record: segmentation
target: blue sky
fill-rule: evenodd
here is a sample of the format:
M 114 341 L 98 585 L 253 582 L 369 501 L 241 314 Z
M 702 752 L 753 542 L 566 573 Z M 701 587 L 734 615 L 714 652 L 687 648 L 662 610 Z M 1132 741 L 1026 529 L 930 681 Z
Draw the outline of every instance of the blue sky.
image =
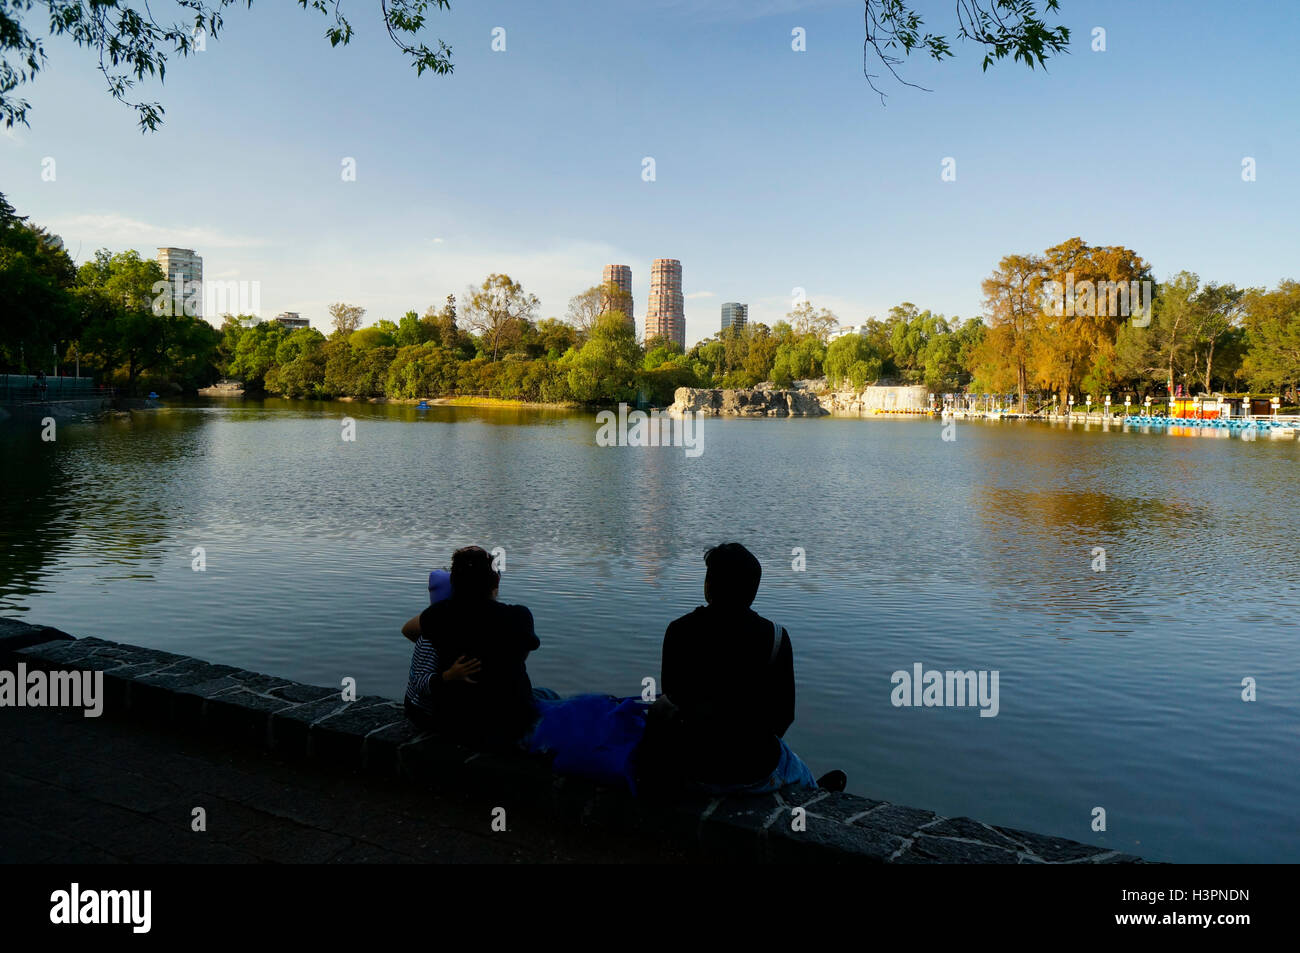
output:
M 980 314 L 980 282 L 1006 253 L 1038 251 L 1076 235 L 1094 244 L 1125 244 L 1149 260 L 1159 279 L 1186 268 L 1209 280 L 1268 286 L 1300 274 L 1299 85 L 1292 46 L 1300 24 L 1298 5 L 1187 0 L 1062 1 L 1062 20 L 1072 31 L 1071 53 L 1050 61 L 1048 73 L 1004 61 L 981 74 L 980 51 L 967 44 L 942 65 L 917 57 L 901 69 L 927 93 L 883 80 L 884 106 L 862 77 L 862 6 L 858 3 L 649 0 L 595 4 L 461 3 L 432 16 L 428 32 L 453 46 L 455 74 L 418 77 L 383 33 L 375 2 L 344 4 L 358 34 L 351 46 L 332 50 L 322 36 L 325 20 L 283 1 L 258 0 L 252 10 L 231 10 L 223 36 L 143 92 L 167 107 L 162 131 L 141 136 L 132 111 L 109 100 L 90 57 L 59 40 L 49 43 L 49 68 L 27 89 L 32 127 L 0 132 L 0 188 L 20 211 L 62 235 L 79 262 L 100 248 L 196 247 L 208 277 L 260 282 L 262 312 L 297 311 L 325 329 L 327 304 L 340 299 L 367 307 L 367 322 L 440 303 L 493 271 L 505 271 L 542 299 L 541 317 L 564 315 L 570 296 L 597 282 L 604 263 L 631 264 L 638 325 L 645 312 L 651 259 L 681 258 L 689 343 L 716 332 L 722 301 L 748 301 L 752 320 L 776 321 L 789 310 L 794 287 L 854 325 L 906 299 L 951 316 Z M 936 32 L 952 32 L 950 1 L 917 0 Z M 1243 183 L 1240 164 L 1247 155 L 1257 162 L 1257 181 Z M 1106 29 L 1106 52 L 1091 51 L 1093 27 Z M 956 182 L 940 180 L 944 157 L 956 159 Z M 356 182 L 341 181 L 343 158 L 356 159 Z M 493 27 L 505 28 L 506 51 L 491 51 Z M 795 26 L 806 30 L 806 52 L 790 49 Z M 56 160 L 56 181 L 41 181 L 43 158 Z M 641 179 L 645 156 L 655 158 L 656 181 Z

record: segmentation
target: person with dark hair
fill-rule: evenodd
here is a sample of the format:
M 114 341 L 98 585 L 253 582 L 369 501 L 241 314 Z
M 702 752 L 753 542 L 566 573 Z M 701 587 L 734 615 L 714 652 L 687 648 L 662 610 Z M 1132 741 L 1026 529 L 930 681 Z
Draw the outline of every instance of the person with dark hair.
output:
M 750 607 L 757 594 L 762 572 L 756 557 L 739 543 L 724 543 L 705 552 L 704 605 L 670 623 L 662 646 L 661 695 L 651 710 L 644 747 L 643 770 L 714 793 L 764 793 L 792 784 L 843 791 L 847 777 L 835 770 L 816 782 L 807 766 L 782 739 L 795 715 L 795 688 L 792 643 L 784 627 L 755 613 Z
M 558 698 L 552 691 L 532 688 L 524 663 L 528 654 L 540 646 L 528 608 L 496 601 L 501 574 L 493 567 L 491 555 L 479 546 L 468 546 L 454 552 L 449 576 L 450 594 L 446 596 L 443 578 L 430 574 L 431 605 L 402 626 L 402 634 L 415 643 L 405 702 L 406 713 L 415 720 L 472 745 L 491 748 L 509 745 L 524 738 L 538 719 L 537 698 Z

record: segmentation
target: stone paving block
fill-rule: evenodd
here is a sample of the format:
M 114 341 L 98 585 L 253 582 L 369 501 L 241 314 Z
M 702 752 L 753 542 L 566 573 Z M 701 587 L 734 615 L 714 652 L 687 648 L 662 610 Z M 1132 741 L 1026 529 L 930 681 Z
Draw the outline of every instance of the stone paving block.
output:
M 270 694 L 275 689 L 286 688 L 296 684 L 288 680 L 278 677 L 241 669 L 226 676 L 237 682 L 246 690 L 259 693 Z
M 78 843 L 46 827 L 31 824 L 20 818 L 0 816 L 0 863 L 6 864 L 27 863 L 49 863 L 51 858 L 59 854 L 65 854 Z
M 111 707 L 113 715 L 123 714 L 131 710 L 133 689 L 139 678 L 154 671 L 168 663 L 161 661 L 143 661 L 134 663 L 118 665 L 104 671 L 105 711 Z
M 7 659 L 11 653 L 24 648 L 49 642 L 64 641 L 73 641 L 74 637 L 65 632 L 49 626 L 33 625 L 13 618 L 0 618 L 0 660 Z
M 79 639 L 70 641 L 47 641 L 16 650 L 13 654 L 15 660 L 25 662 L 29 670 L 40 668 L 46 670 L 51 668 L 84 669 L 90 667 L 85 660 L 93 657 L 98 648 L 90 639 Z
M 126 666 L 152 663 L 160 667 L 177 662 L 188 657 L 173 653 L 122 643 L 103 642 L 99 644 L 93 656 L 105 671 L 111 671 Z M 92 643 L 100 640 L 83 640 Z
M 272 688 L 265 692 L 295 704 L 300 704 L 332 697 L 339 698 L 339 693 L 337 689 L 294 682 L 286 682 L 277 687 Z
M 809 792 L 815 796 L 802 804 L 809 814 L 844 822 L 862 815 L 886 803 L 882 801 L 865 798 L 846 793 L 818 791 Z
M 231 846 L 250 833 L 261 830 L 280 821 L 277 816 L 266 811 L 205 791 L 189 791 L 152 813 L 153 819 L 170 826 L 194 826 L 194 808 L 202 808 L 206 837 Z
M 779 808 L 771 794 L 758 795 L 727 796 L 702 819 L 699 838 L 701 847 L 707 854 L 752 857 L 756 859 L 762 850 L 761 836 L 770 819 Z
M 264 747 L 270 747 L 270 720 L 272 715 L 293 706 L 291 702 L 241 689 L 219 692 L 213 688 L 208 690 L 214 693 L 205 698 L 200 698 L 202 721 L 205 729 L 226 738 L 242 740 Z
M 895 861 L 901 863 L 923 863 L 990 864 L 1015 864 L 1020 861 L 1016 852 L 987 844 L 949 838 L 935 837 L 920 833 L 912 842 L 909 848 Z
M 307 757 L 311 724 L 323 718 L 342 712 L 350 703 L 342 701 L 339 693 L 335 692 L 330 695 L 313 701 L 298 703 L 273 714 L 270 721 L 271 742 L 273 750 L 282 755 L 295 758 Z
M 365 737 L 363 745 L 362 766 L 368 772 L 385 777 L 396 776 L 399 771 L 399 748 L 425 735 L 424 730 L 404 717 L 395 723 L 371 732 Z
M 283 863 L 302 863 L 315 864 L 328 862 L 353 843 L 350 838 L 328 831 L 306 826 L 281 824 L 250 833 L 239 839 L 233 846 L 267 860 L 273 860 Z
M 1076 861 L 1109 853 L 1109 849 L 1039 834 L 1002 827 L 995 827 L 995 830 L 1012 841 L 1021 845 L 1030 853 L 1048 862 L 1056 863 Z
M 148 814 L 171 802 L 182 794 L 183 789 L 166 779 L 134 772 L 111 769 L 88 773 L 82 764 L 70 763 L 66 769 L 59 772 L 55 780 L 70 791 L 79 792 L 96 802 L 115 806 L 132 812 Z
M 18 815 L 22 821 L 53 831 L 61 831 L 76 840 L 79 831 L 96 831 L 96 824 L 108 827 L 134 823 L 139 815 L 92 798 L 79 791 L 70 790 L 47 780 L 22 777 L 6 771 L 0 771 L 0 815 L 7 817 Z
M 812 800 L 822 801 L 829 793 L 818 789 L 811 789 L 800 786 L 790 785 L 777 792 L 783 802 L 791 806 L 805 806 Z
M 906 843 L 905 839 L 880 830 L 859 827 L 828 818 L 805 816 L 805 830 L 793 829 L 793 818 L 785 812 L 766 831 L 766 860 L 778 863 L 887 863 Z
M 940 818 L 934 812 L 892 804 L 885 803 L 853 822 L 855 826 L 866 827 L 904 838 L 910 837 L 923 826 Z
M 405 715 L 401 707 L 394 702 L 373 696 L 364 696 L 351 703 L 342 711 L 314 722 L 310 727 L 309 752 L 313 758 L 355 768 L 361 767 L 364 741 L 369 733 L 405 720 Z
M 953 837 L 983 842 L 991 846 L 1018 852 L 1023 847 L 995 828 L 966 817 L 944 819 L 939 823 L 925 827 L 925 834 L 940 837 Z
M 131 711 L 169 721 L 177 718 L 181 724 L 192 726 L 195 722 L 185 720 L 196 717 L 196 713 L 190 697 L 186 697 L 177 705 L 178 690 L 216 679 L 238 670 L 232 666 L 211 664 L 200 660 L 183 658 L 136 678 L 130 692 Z
M 1147 864 L 1151 862 L 1139 856 L 1120 852 L 1113 853 L 1105 853 L 1098 855 L 1093 855 L 1083 862 L 1092 862 L 1104 864 Z

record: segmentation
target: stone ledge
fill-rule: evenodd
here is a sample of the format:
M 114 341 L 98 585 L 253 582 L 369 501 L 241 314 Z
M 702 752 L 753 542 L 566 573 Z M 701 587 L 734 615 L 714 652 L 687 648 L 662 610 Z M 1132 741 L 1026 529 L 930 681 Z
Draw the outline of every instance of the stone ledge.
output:
M 0 658 L 7 658 L 9 653 L 32 645 L 58 641 L 74 641 L 74 637 L 53 627 L 31 625 L 16 619 L 0 618 Z
M 691 842 L 707 857 L 775 862 L 924 863 L 1144 863 L 1141 858 L 1070 840 L 984 824 L 968 818 L 948 818 L 926 811 L 843 793 L 789 789 L 763 796 L 688 797 L 669 802 L 634 798 L 624 791 L 578 778 L 554 776 L 547 759 L 536 756 L 477 752 L 421 730 L 406 718 L 401 704 L 375 695 L 344 703 L 337 689 L 307 685 L 166 652 L 92 638 L 77 639 L 56 629 L 0 618 L 0 664 L 24 662 L 29 669 L 104 671 L 104 714 L 166 721 L 185 729 L 203 731 L 343 770 L 403 779 L 522 812 L 546 814 L 561 822 L 637 832 Z M 795 830 L 795 808 L 802 808 L 802 830 Z

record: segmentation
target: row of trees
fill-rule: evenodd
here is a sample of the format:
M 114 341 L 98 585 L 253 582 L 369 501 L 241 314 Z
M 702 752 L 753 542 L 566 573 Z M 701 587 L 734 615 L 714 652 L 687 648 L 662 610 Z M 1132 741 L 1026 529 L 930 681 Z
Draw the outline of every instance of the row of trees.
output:
M 11 373 L 80 365 L 134 392 L 141 383 L 168 381 L 187 390 L 210 382 L 216 372 L 214 361 L 219 334 L 208 322 L 192 316 L 158 313 L 156 285 L 166 279 L 157 261 L 142 259 L 134 250 L 115 254 L 102 250 L 78 269 L 56 235 L 25 221 L 0 193 L 0 363 Z
M 330 306 L 331 332 L 327 335 L 315 329 L 289 330 L 275 322 L 260 322 L 249 316 L 227 316 L 220 331 L 216 363 L 226 375 L 244 380 L 246 387 L 291 397 L 331 398 L 340 396 L 410 398 L 474 395 L 542 402 L 671 401 L 675 387 L 701 384 L 677 347 L 652 347 L 650 354 L 637 342 L 634 327 L 624 314 L 623 293 L 613 286 L 591 288 L 572 299 L 569 321 L 535 318 L 539 301 L 507 275 L 493 274 L 467 294 L 461 310 L 452 294 L 443 306 L 362 327 L 365 309 L 342 302 Z
M 962 389 L 970 380 L 971 354 L 984 338 L 985 326 L 979 319 L 946 319 L 907 301 L 891 309 L 886 320 L 871 319 L 855 333 L 834 334 L 840 324 L 834 313 L 803 302 L 772 328 L 760 323 L 727 330 L 694 346 L 688 356 L 711 386 L 747 387 L 767 380 L 784 387 L 795 380 L 826 377 L 832 387 L 860 387 L 880 381 L 924 384 L 937 393 Z
M 1164 283 L 1154 282 L 1148 264 L 1128 248 L 1090 246 L 1078 237 L 1036 254 L 1006 256 L 983 284 L 988 330 L 967 366 L 973 391 L 1018 394 L 1023 408 L 1033 395 L 1048 395 L 1064 406 L 1070 394 L 1130 393 L 1140 398 L 1175 393 L 1262 391 L 1284 393 L 1293 404 L 1300 379 L 1300 284 L 1286 279 L 1273 290 L 1209 283 L 1183 270 Z
M 923 384 L 933 392 L 1015 393 L 1026 409 L 1046 395 L 1065 404 L 1070 394 L 1132 393 L 1139 398 L 1179 386 L 1188 391 L 1241 390 L 1294 392 L 1300 379 L 1300 283 L 1285 280 L 1274 290 L 1205 283 L 1187 271 L 1156 284 L 1145 261 L 1124 247 L 1092 247 L 1076 237 L 1038 254 L 1006 256 L 983 285 L 987 318 L 949 319 L 906 301 L 851 333 L 837 334 L 838 316 L 803 301 L 773 326 L 757 323 L 706 338 L 686 352 L 664 340 L 637 342 L 627 294 L 613 285 L 592 286 L 571 299 L 566 317 L 538 319 L 539 300 L 506 274 L 492 274 L 458 301 L 453 294 L 440 306 L 363 326 L 365 309 L 341 302 L 330 307 L 331 331 L 295 330 L 247 316 L 227 316 L 219 329 L 202 319 L 157 308 L 161 268 L 134 252 L 101 252 L 77 269 L 58 238 L 21 218 L 0 195 L 0 362 L 15 372 L 78 363 L 133 393 L 143 388 L 192 390 L 223 376 L 242 379 L 248 388 L 293 397 L 331 398 L 340 396 L 408 398 L 479 395 L 534 401 L 598 403 L 642 399 L 667 404 L 678 386 L 740 387 L 824 377 L 837 389 L 879 382 Z

